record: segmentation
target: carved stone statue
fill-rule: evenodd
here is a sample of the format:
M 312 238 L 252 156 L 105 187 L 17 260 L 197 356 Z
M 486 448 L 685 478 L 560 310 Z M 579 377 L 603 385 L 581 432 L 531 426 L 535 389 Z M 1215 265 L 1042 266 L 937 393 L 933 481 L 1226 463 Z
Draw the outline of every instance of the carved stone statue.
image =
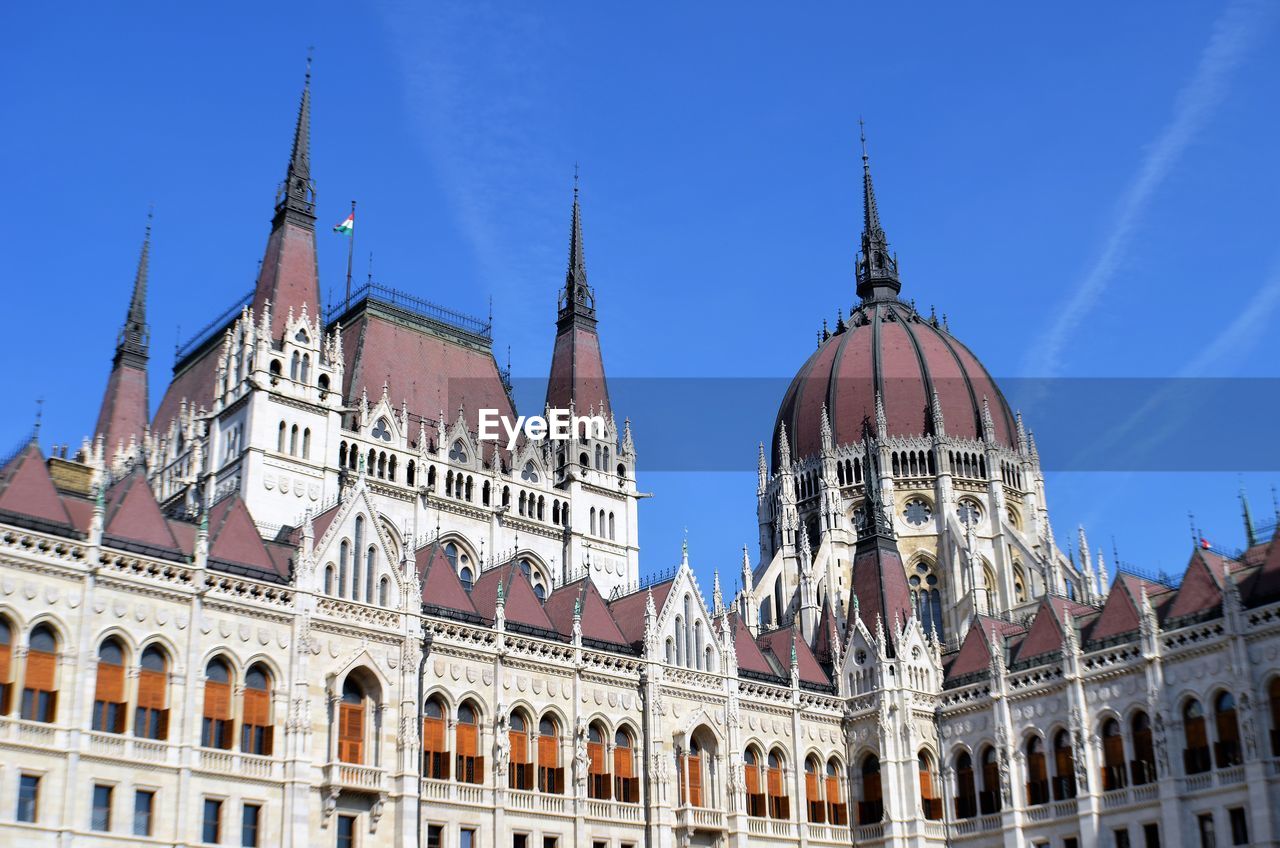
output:
M 1241 721 L 1241 731 L 1245 744 L 1245 758 L 1252 761 L 1255 757 L 1257 752 L 1253 703 L 1248 692 L 1241 694 L 1239 702 L 1239 713 Z
M 494 757 L 494 772 L 496 777 L 500 778 L 499 785 L 503 785 L 504 780 L 507 776 L 510 759 L 509 715 L 505 709 L 500 709 L 495 724 Z
M 1167 737 L 1164 722 L 1161 714 L 1156 712 L 1153 724 L 1153 735 L 1159 776 L 1165 776 L 1169 774 L 1169 765 L 1167 749 Z
M 574 739 L 574 750 L 575 782 L 579 789 L 579 794 L 585 794 L 590 761 L 588 750 L 588 725 L 585 717 L 579 715 L 576 720 Z

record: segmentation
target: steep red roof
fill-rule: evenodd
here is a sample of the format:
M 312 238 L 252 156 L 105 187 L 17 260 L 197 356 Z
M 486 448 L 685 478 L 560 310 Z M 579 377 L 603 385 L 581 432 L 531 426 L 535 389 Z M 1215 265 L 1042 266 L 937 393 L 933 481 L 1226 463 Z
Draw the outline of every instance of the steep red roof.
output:
M 73 528 L 72 520 L 56 490 L 48 471 L 42 452 L 34 439 L 14 457 L 0 472 L 0 512 L 7 512 L 32 518 L 68 529 Z
M 568 409 L 572 400 L 577 414 L 586 414 L 593 409 L 597 414 L 609 408 L 609 399 L 599 337 L 594 327 L 578 326 L 567 326 L 557 334 L 554 344 L 546 402 L 552 409 Z
M 1280 599 L 1280 546 L 1274 539 L 1267 545 L 1261 567 L 1247 586 L 1242 586 L 1242 592 L 1248 604 L 1254 606 L 1270 603 Z M 1276 538 L 1280 538 L 1279 531 Z M 1262 547 L 1260 545 L 1251 550 Z
M 131 361 L 117 356 L 108 379 L 94 433 L 103 436 L 106 459 L 109 465 L 120 446 L 127 447 L 133 437 L 140 442 L 147 427 L 149 418 L 147 372 L 145 368 L 135 367 Z
M 270 233 L 251 305 L 255 316 L 261 316 L 268 299 L 271 307 L 271 337 L 273 341 L 283 337 L 290 308 L 298 318 L 305 304 L 310 316 L 316 316 L 322 308 L 316 261 L 315 230 L 298 220 L 277 215 Z
M 572 634 L 573 615 L 576 602 L 581 600 L 581 627 L 584 638 L 621 645 L 630 644 L 618 627 L 606 603 L 593 582 L 588 576 L 561 587 L 552 592 L 544 604 L 544 610 L 558 632 L 565 635 Z
M 522 574 L 515 563 L 509 563 L 485 571 L 475 583 L 471 595 L 471 600 L 477 612 L 486 618 L 493 619 L 496 615 L 496 602 L 498 587 L 501 582 L 504 592 L 504 614 L 507 621 L 528 625 L 549 632 L 557 631 L 544 611 L 527 577 Z
M 136 469 L 107 490 L 105 501 L 104 535 L 111 538 L 176 552 L 180 552 L 180 547 L 158 505 L 141 469 Z
M 799 678 L 803 682 L 819 685 L 829 685 L 830 681 L 797 629 L 792 627 L 785 627 L 770 632 L 761 634 L 758 640 L 762 647 L 773 655 L 785 677 L 790 674 L 791 651 L 795 649 Z
M 1220 555 L 1198 548 L 1193 553 L 1173 601 L 1164 611 L 1164 618 L 1177 618 L 1211 609 L 1222 603 L 1222 577 L 1225 573 L 1225 561 Z
M 877 618 L 882 621 L 887 636 L 891 636 L 912 613 L 910 590 L 906 581 L 904 566 L 895 542 L 890 538 L 877 535 L 858 541 L 852 565 L 852 591 L 857 600 L 858 613 L 870 633 L 875 634 Z
M 1093 608 L 1059 596 L 1047 596 L 1041 600 L 1036 614 L 1026 635 L 1017 650 L 1017 660 L 1024 660 L 1062 649 L 1065 639 L 1064 628 L 1068 626 L 1075 627 L 1076 616 L 1092 612 Z
M 188 556 L 194 556 L 195 540 L 198 529 L 196 523 L 174 519 L 168 519 L 169 528 L 178 544 L 180 552 Z
M 214 389 L 221 338 L 219 333 L 218 342 L 207 347 L 195 357 L 186 359 L 175 366 L 174 376 L 166 390 L 152 423 L 152 432 L 163 438 L 168 438 L 170 424 L 178 417 L 184 399 L 189 407 L 209 409 L 213 403 Z
M 779 672 L 769 663 L 747 627 L 741 620 L 739 615 L 735 612 L 729 616 L 730 627 L 732 628 L 735 652 L 739 669 L 766 675 L 775 675 Z
M 243 500 L 236 494 L 225 498 L 209 510 L 209 560 L 223 565 L 244 567 L 288 577 L 288 570 L 281 570 L 278 562 L 268 551 Z
M 965 675 L 987 670 L 991 661 L 990 643 L 993 637 L 1000 639 L 1002 644 L 1006 635 L 1022 630 L 1018 625 L 979 615 L 966 634 L 959 650 L 947 669 L 946 680 L 955 679 Z
M 674 582 L 673 578 L 613 600 L 608 605 L 614 619 L 629 645 L 642 641 L 644 637 L 646 601 L 648 593 L 653 593 L 655 609 L 660 613 Z
M 436 542 L 416 550 L 415 561 L 419 574 L 423 603 L 442 608 L 475 615 L 476 609 L 439 543 Z
M 443 411 L 451 423 L 456 416 L 458 406 L 462 405 L 468 428 L 475 432 L 478 424 L 478 408 L 492 408 L 513 421 L 515 415 L 490 350 L 431 330 L 424 321 L 420 326 L 410 326 L 407 321 L 395 322 L 378 305 L 367 302 L 343 328 L 345 364 L 344 394 L 349 404 L 358 402 L 364 390 L 370 397 L 379 397 L 386 381 L 389 395 L 397 406 L 403 399 L 412 412 L 434 419 Z
M 91 526 L 94 503 L 87 498 L 67 493 L 60 493 L 61 500 L 71 519 L 72 525 L 77 531 L 87 534 Z
M 1131 593 L 1128 582 L 1136 579 L 1122 573 L 1117 576 L 1098 617 L 1089 628 L 1088 641 L 1098 641 L 1136 632 L 1141 625 L 1141 613 L 1138 606 L 1138 598 Z
M 831 608 L 830 599 L 824 600 L 814 639 L 813 653 L 820 662 L 829 663 L 832 659 L 834 640 L 838 640 L 838 633 L 835 629 L 835 619 Z

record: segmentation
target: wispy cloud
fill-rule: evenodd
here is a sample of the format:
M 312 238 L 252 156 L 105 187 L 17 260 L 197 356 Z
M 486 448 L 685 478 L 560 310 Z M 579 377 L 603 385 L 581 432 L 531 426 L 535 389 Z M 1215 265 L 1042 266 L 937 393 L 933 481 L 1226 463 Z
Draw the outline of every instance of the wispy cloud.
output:
M 1135 233 L 1152 199 L 1225 95 L 1229 78 L 1255 44 L 1275 6 L 1265 0 L 1243 0 L 1231 4 L 1214 23 L 1212 34 L 1199 59 L 1194 75 L 1175 98 L 1172 117 L 1149 147 L 1139 169 L 1117 203 L 1114 223 L 1097 259 L 1073 291 L 1028 357 L 1025 372 L 1032 377 L 1053 377 L 1061 371 L 1064 352 L 1073 335 L 1111 283 L 1120 268 Z

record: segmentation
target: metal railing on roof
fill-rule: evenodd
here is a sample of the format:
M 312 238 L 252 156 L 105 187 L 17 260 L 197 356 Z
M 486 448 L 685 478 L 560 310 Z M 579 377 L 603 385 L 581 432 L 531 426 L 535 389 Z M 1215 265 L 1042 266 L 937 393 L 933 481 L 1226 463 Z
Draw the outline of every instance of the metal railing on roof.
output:
M 1163 571 L 1157 572 L 1153 570 L 1141 568 L 1128 563 L 1124 563 L 1116 569 L 1117 575 L 1125 574 L 1156 583 L 1171 589 L 1176 589 L 1180 582 L 1178 578 Z
M 350 297 L 330 304 L 325 314 L 327 324 L 344 313 L 352 306 L 363 300 L 371 300 L 387 304 L 488 340 L 492 340 L 492 322 L 444 307 L 411 294 L 375 283 L 369 282 L 353 291 Z
M 226 310 L 199 330 L 184 343 L 175 347 L 175 363 L 180 362 L 204 345 L 215 335 L 219 333 L 237 317 L 245 306 L 252 301 L 254 293 L 253 288 L 244 295 L 240 297 Z

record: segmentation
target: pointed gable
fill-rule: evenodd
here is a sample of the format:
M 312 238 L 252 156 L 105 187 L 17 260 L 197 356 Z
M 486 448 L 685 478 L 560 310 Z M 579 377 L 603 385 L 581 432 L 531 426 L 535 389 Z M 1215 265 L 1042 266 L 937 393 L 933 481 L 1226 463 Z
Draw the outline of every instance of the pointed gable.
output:
M 544 605 L 544 610 L 558 632 L 566 636 L 571 635 L 574 609 L 577 602 L 581 601 L 581 617 L 580 622 L 583 638 L 618 645 L 628 645 L 628 641 L 619 628 L 603 598 L 589 576 L 553 591 Z
M 1172 602 L 1164 609 L 1165 619 L 1176 619 L 1205 612 L 1220 606 L 1222 601 L 1221 575 L 1225 572 L 1225 561 L 1218 555 L 1197 548 L 1193 554 Z
M 1006 637 L 1022 631 L 1020 626 L 983 615 L 978 615 L 966 634 L 959 650 L 951 660 L 945 676 L 948 682 L 964 676 L 989 669 L 992 657 L 990 647 L 992 640 L 996 639 L 1003 649 Z
M 35 520 L 38 525 L 51 525 L 47 528 L 54 532 L 66 532 L 73 528 L 72 520 L 56 490 L 37 443 L 33 440 L 24 448 L 0 472 L 0 512 Z
M 554 633 L 555 629 L 542 607 L 527 577 L 522 574 L 515 563 L 508 563 L 483 572 L 476 582 L 472 591 L 471 600 L 477 612 L 489 619 L 495 619 L 498 586 L 502 584 L 504 595 L 504 615 L 508 624 L 524 625 L 548 633 Z
M 236 494 L 227 497 L 213 506 L 209 513 L 209 563 L 234 571 L 249 570 L 288 578 L 288 572 L 280 572 L 276 562 L 269 553 L 243 500 Z
M 792 627 L 785 627 L 761 635 L 758 640 L 761 646 L 773 656 L 783 675 L 789 677 L 792 649 L 795 651 L 799 678 L 802 682 L 822 686 L 830 685 L 829 679 L 796 628 Z
M 154 495 L 141 470 L 137 468 L 107 490 L 103 532 L 109 543 L 137 544 L 175 554 L 181 553 L 181 549 L 155 499 Z
M 735 652 L 739 670 L 762 675 L 776 676 L 777 672 L 769 663 L 747 627 L 741 620 L 740 616 L 735 612 L 729 616 L 730 625 L 733 635 Z
M 1089 629 L 1087 638 L 1089 642 L 1096 642 L 1133 634 L 1139 630 L 1141 623 L 1141 615 L 1137 601 L 1130 588 L 1130 581 L 1138 580 L 1128 575 L 1119 574 L 1114 582 L 1098 616 Z
M 424 606 L 453 611 L 476 616 L 477 611 L 448 558 L 440 542 L 434 542 L 415 552 L 415 561 L 419 574 Z
M 1023 661 L 1061 650 L 1065 638 L 1061 623 L 1050 599 L 1046 597 L 1040 602 L 1035 616 L 1024 639 L 1018 647 L 1017 660 Z
M 852 566 L 852 592 L 856 599 L 859 615 L 870 633 L 875 634 L 878 617 L 890 636 L 911 614 L 910 590 L 906 581 L 904 566 L 896 544 L 893 540 L 882 535 L 874 535 L 859 541 L 856 549 Z

